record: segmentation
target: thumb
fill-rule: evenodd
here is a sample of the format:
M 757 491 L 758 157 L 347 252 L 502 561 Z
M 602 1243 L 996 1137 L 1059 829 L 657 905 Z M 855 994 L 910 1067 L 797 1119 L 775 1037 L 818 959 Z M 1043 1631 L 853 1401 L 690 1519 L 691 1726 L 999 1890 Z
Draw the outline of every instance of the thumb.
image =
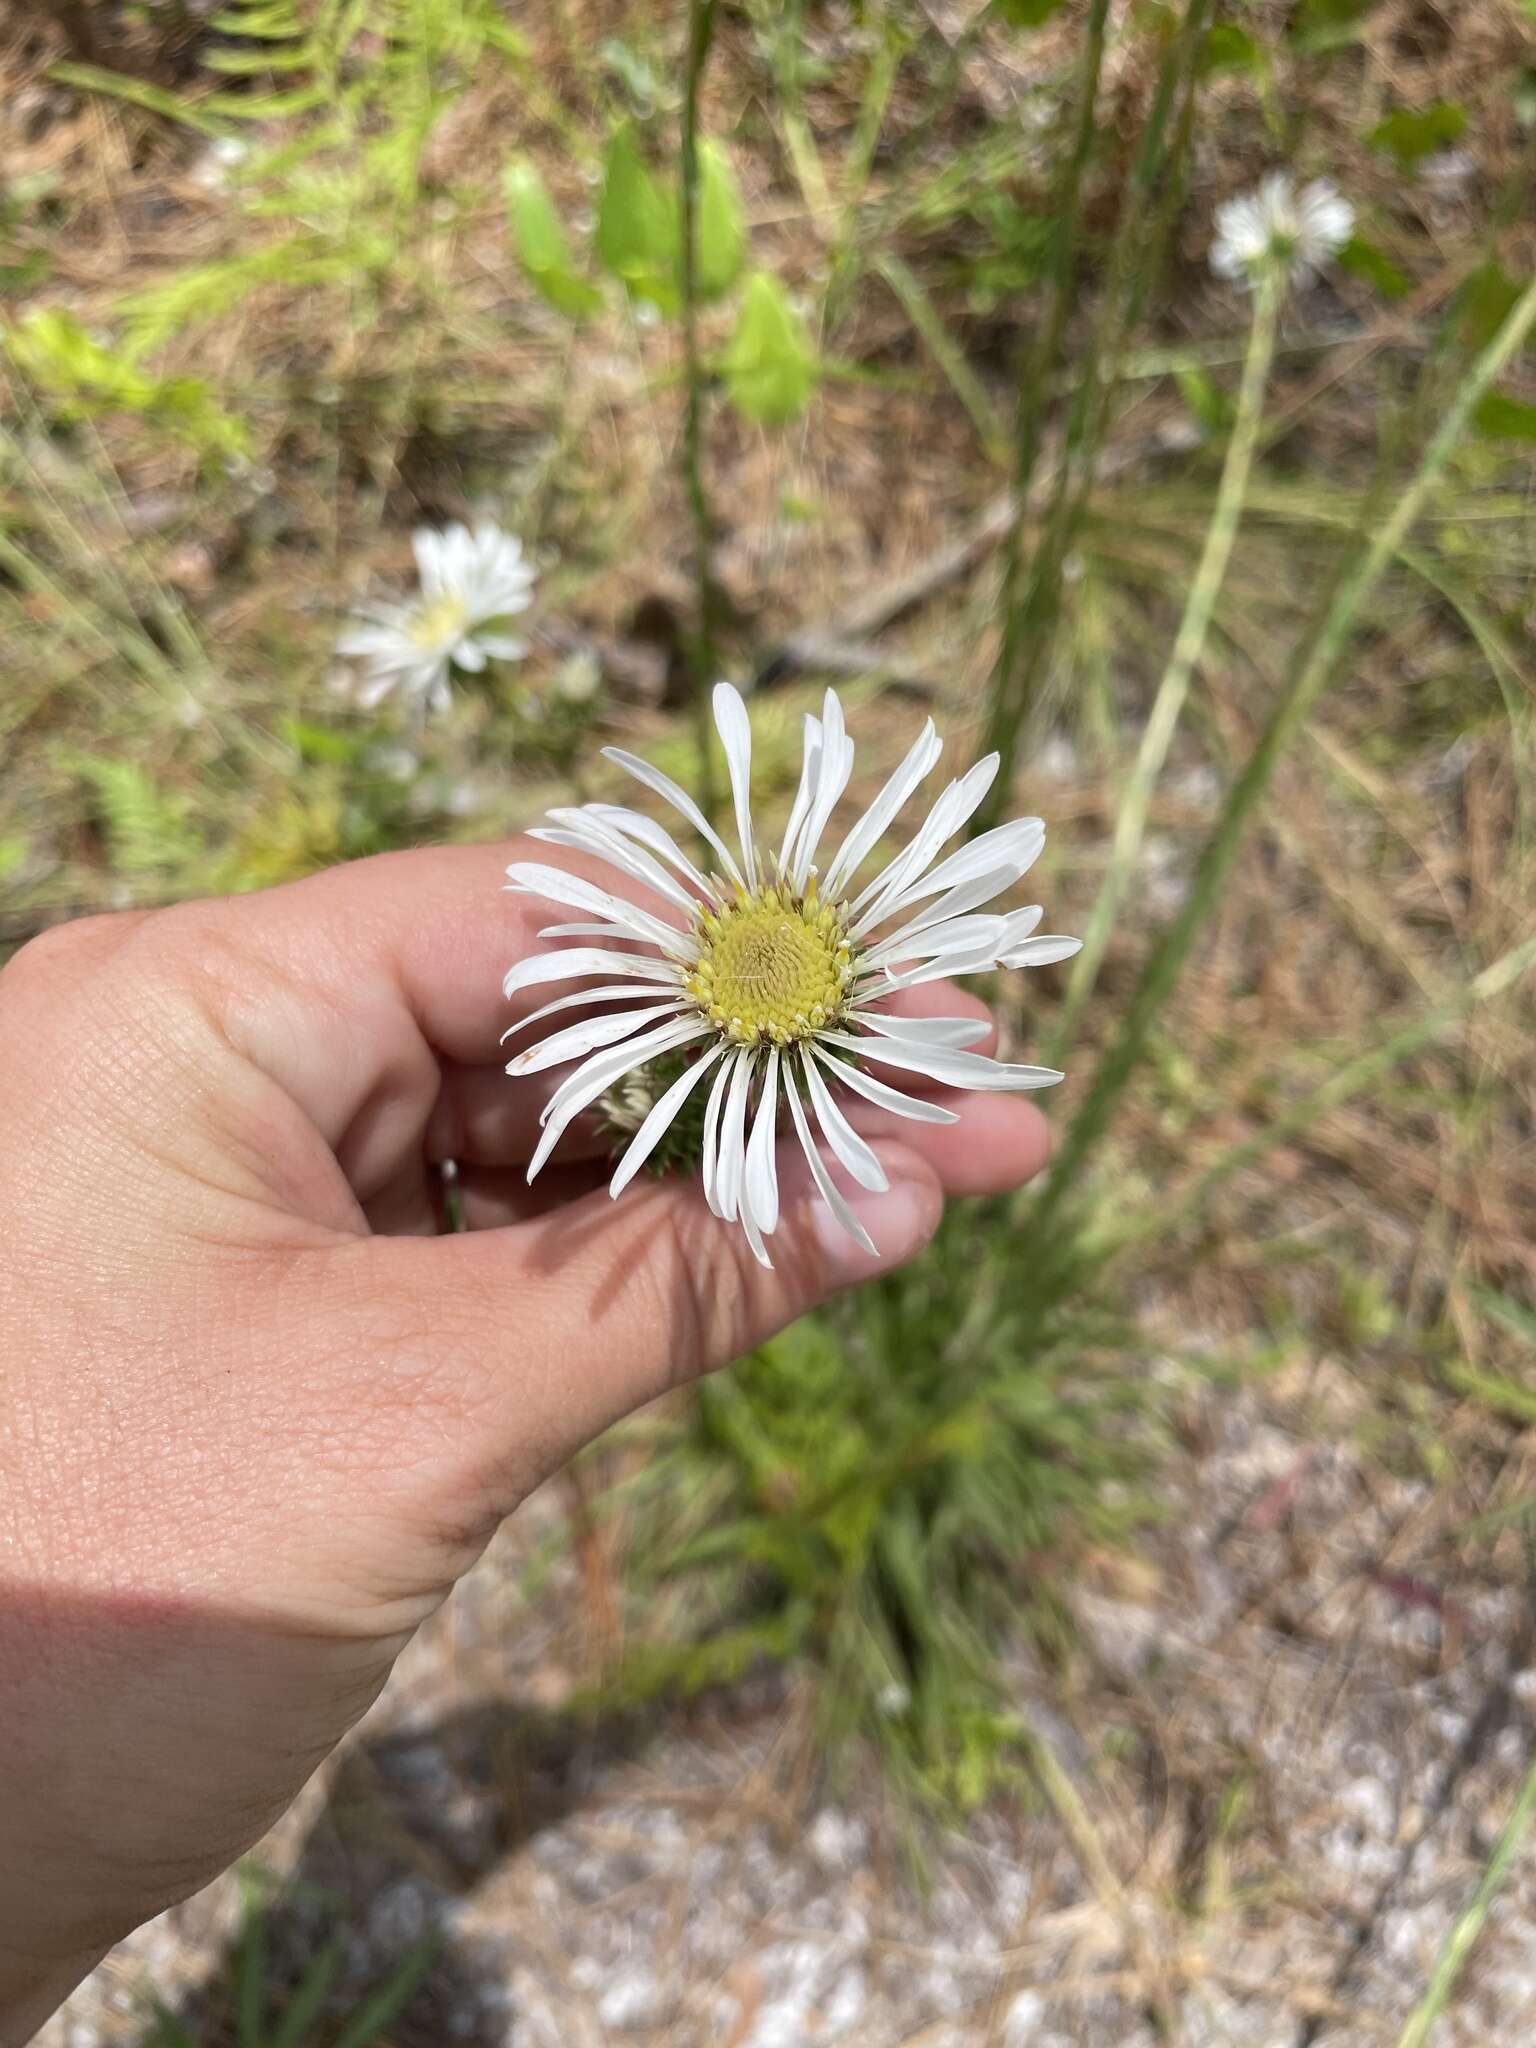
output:
M 659 1394 L 744 1353 L 829 1295 L 902 1265 L 929 1242 L 943 1212 L 943 1187 L 927 1160 L 896 1141 L 875 1146 L 890 1185 L 881 1193 L 852 1189 L 848 1202 L 877 1250 L 873 1256 L 848 1235 L 818 1194 L 797 1148 L 781 1150 L 781 1220 L 769 1244 L 773 1268 L 759 1266 L 740 1227 L 710 1213 L 696 1179 L 670 1178 L 633 1186 L 616 1202 L 600 1191 L 531 1222 L 436 1239 L 369 1239 L 354 1248 L 373 1269 L 365 1283 L 353 1274 L 354 1301 L 368 1291 L 410 1307 L 404 1327 L 423 1332 L 425 1374 L 406 1371 L 404 1385 L 420 1379 L 460 1422 L 465 1485 L 488 1492 L 487 1517 L 496 1518 L 603 1428 Z

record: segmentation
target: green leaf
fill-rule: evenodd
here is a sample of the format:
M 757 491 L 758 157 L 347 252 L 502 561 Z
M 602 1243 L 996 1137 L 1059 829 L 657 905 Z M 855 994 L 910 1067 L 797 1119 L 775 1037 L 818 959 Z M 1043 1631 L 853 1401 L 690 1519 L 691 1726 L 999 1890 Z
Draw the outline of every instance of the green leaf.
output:
M 1397 108 L 1380 121 L 1367 135 L 1366 140 L 1370 146 L 1389 153 L 1404 167 L 1411 167 L 1424 158 L 1454 143 L 1464 133 L 1467 123 L 1465 107 L 1455 102 L 1437 102 L 1421 108 Z
M 90 64 L 61 61 L 49 67 L 48 76 L 52 81 L 126 101 L 212 137 L 220 137 L 230 132 L 223 123 L 210 119 L 199 106 L 183 101 L 175 94 L 150 82 Z
M 740 316 L 722 363 L 730 398 L 745 418 L 767 425 L 783 424 L 802 412 L 817 382 L 818 366 L 808 332 L 775 278 L 760 270 L 749 277 L 744 291 Z
M 746 261 L 747 235 L 743 203 L 727 154 L 712 140 L 704 137 L 699 144 L 695 280 L 700 299 L 709 300 L 723 296 L 738 282 Z
M 1478 404 L 1472 416 L 1476 430 L 1486 437 L 1536 443 L 1536 404 L 1518 400 L 1496 391 L 1488 393 Z
M 513 158 L 505 167 L 503 185 L 510 223 L 519 258 L 526 275 L 549 304 L 569 318 L 581 322 L 602 308 L 603 300 L 599 289 L 575 269 L 558 215 L 536 167 L 526 158 Z
M 1510 277 L 1496 259 L 1491 259 L 1469 275 L 1457 297 L 1457 312 L 1464 342 L 1479 352 L 1488 345 L 1522 294 L 1524 286 Z
M 1356 39 L 1360 25 L 1377 4 L 1379 0 L 1303 0 L 1293 21 L 1292 35 L 1297 49 L 1303 53 L 1318 52 L 1348 44 Z
M 1042 25 L 1059 10 L 1064 0 L 992 0 L 992 11 L 1011 26 L 1018 28 L 1034 28 Z
M 1406 296 L 1412 290 L 1412 281 L 1379 247 L 1356 234 L 1339 252 L 1337 260 L 1342 268 L 1371 285 L 1383 298 L 1392 301 Z
M 1262 76 L 1268 67 L 1267 53 L 1251 34 L 1233 24 L 1216 24 L 1207 31 L 1200 53 L 1200 71 L 1206 76 L 1221 72 L 1244 72 L 1254 76 Z
M 677 210 L 642 158 L 631 122 L 625 122 L 614 132 L 606 156 L 595 238 L 597 258 L 636 296 L 671 314 L 677 310 L 676 270 L 679 247 Z
M 1190 414 L 1206 439 L 1216 439 L 1226 434 L 1230 428 L 1234 417 L 1234 408 L 1231 398 L 1199 367 L 1182 367 L 1175 371 L 1175 378 Z

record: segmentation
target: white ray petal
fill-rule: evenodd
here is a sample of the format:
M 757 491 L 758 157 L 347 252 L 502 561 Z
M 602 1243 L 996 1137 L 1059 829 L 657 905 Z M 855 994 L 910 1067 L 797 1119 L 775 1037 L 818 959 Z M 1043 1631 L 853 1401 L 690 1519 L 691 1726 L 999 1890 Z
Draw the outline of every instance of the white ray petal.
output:
M 1049 964 L 1072 957 L 1081 950 L 1082 939 L 1061 935 L 1039 935 L 1013 948 L 1002 959 L 1000 964 L 1008 968 L 1021 968 Z
M 794 1078 L 792 1065 L 787 1062 L 784 1071 L 784 1086 L 796 1132 L 814 1182 L 822 1198 L 844 1230 L 872 1256 L 878 1256 L 877 1248 L 834 1182 L 809 1129 Z
M 712 1084 L 705 1112 L 701 1164 L 701 1172 L 706 1202 L 714 1214 L 721 1215 L 718 1197 L 718 1136 L 723 1109 L 738 1058 L 747 1056 L 727 1046 L 727 1055 Z
M 677 966 L 663 959 L 597 948 L 564 948 L 528 956 L 514 964 L 503 979 L 503 994 L 509 998 L 524 988 L 565 980 L 600 975 L 681 985 Z
M 994 852 L 985 866 L 972 858 L 969 846 L 898 888 L 862 916 L 855 929 L 864 935 L 943 890 L 955 896 L 982 874 L 996 874 L 999 878 L 993 896 L 1013 887 L 1034 866 L 1044 840 L 1038 840 L 1033 848 L 1024 843 L 1011 858 L 1003 858 Z
M 507 868 L 509 890 L 593 913 L 601 919 L 625 925 L 634 935 L 671 952 L 677 952 L 686 932 L 610 891 L 561 870 L 536 863 L 517 862 Z
M 587 848 L 645 885 L 682 910 L 691 918 L 697 909 L 696 899 L 646 850 L 631 843 L 601 815 L 594 815 L 589 807 L 556 807 L 547 814 L 556 826 L 579 834 Z
M 909 1096 L 881 1082 L 858 1068 L 833 1059 L 816 1044 L 812 1048 L 815 1058 L 839 1080 L 878 1106 L 911 1120 L 945 1124 L 959 1121 L 957 1113 L 927 1099 Z
M 647 984 L 625 986 L 610 985 L 590 990 L 580 990 L 545 1003 L 511 1025 L 501 1035 L 501 1043 L 546 1017 L 572 1008 L 593 1006 L 599 1003 L 653 1001 L 659 992 L 656 986 Z
M 952 888 L 970 879 L 972 875 L 1003 867 L 1016 868 L 1016 880 L 1033 865 L 1044 845 L 1046 835 L 1043 821 L 1033 816 L 1013 820 L 979 835 L 934 867 L 925 879 L 925 888 L 931 891 Z
M 727 1048 L 722 1042 L 712 1048 L 678 1077 L 654 1104 L 625 1150 L 610 1184 L 609 1194 L 615 1199 L 639 1171 L 676 1117 L 687 1097 Z
M 973 950 L 944 952 L 920 966 L 898 973 L 888 968 L 854 985 L 853 998 L 860 1002 L 936 981 L 995 971 L 998 965 L 995 939 L 987 939 Z
M 1004 1063 L 970 1052 L 902 1041 L 886 1036 L 866 1038 L 830 1031 L 823 1034 L 820 1043 L 835 1046 L 864 1060 L 920 1074 L 943 1085 L 978 1091 L 1036 1088 L 1053 1085 L 1065 1076 L 1050 1068 Z
M 689 1019 L 664 1025 L 612 1051 L 593 1055 L 557 1090 L 545 1112 L 543 1133 L 526 1171 L 530 1184 L 571 1122 L 626 1073 L 661 1054 L 706 1035 L 708 1027 Z
M 970 1018 L 910 1018 L 876 1010 L 856 1008 L 848 1012 L 849 1016 L 880 1035 L 914 1043 L 964 1049 L 988 1037 L 993 1029 L 988 1021 Z
M 775 1047 L 770 1053 L 764 1074 L 759 1102 L 745 1157 L 742 1203 L 743 1214 L 751 1216 L 764 1238 L 770 1236 L 778 1225 L 779 1201 L 776 1161 L 776 1134 L 780 1053 Z
M 729 879 L 740 884 L 743 878 L 736 861 L 694 801 L 674 780 L 639 757 L 617 748 L 605 747 L 602 754 L 674 806 L 719 855 Z
M 780 848 L 777 864 L 779 875 L 788 876 L 795 844 L 809 807 L 812 792 L 819 774 L 820 722 L 810 714 L 805 714 L 803 721 L 803 745 L 801 770 L 795 797 L 786 825 Z
M 928 816 L 906 848 L 866 888 L 852 906 L 856 933 L 878 924 L 887 907 L 929 867 L 941 846 L 969 819 L 984 798 L 998 770 L 999 756 L 994 753 L 975 763 L 965 775 L 950 783 L 937 799 Z
M 874 1192 L 884 1192 L 890 1183 L 878 1158 L 864 1140 L 853 1128 L 834 1099 L 808 1051 L 803 1061 L 803 1071 L 816 1119 L 836 1158 L 856 1183 Z
M 953 920 L 892 948 L 881 948 L 878 960 L 872 954 L 862 959 L 854 988 L 861 993 L 878 982 L 888 988 L 907 985 L 906 973 L 935 963 L 974 957 L 984 953 L 989 964 L 994 961 L 1007 937 L 1006 919 L 991 913 L 980 913 Z
M 792 878 L 796 889 L 805 889 L 820 842 L 833 810 L 850 780 L 854 756 L 853 744 L 846 736 L 840 703 L 834 691 L 828 690 L 824 699 L 819 764 L 816 784 L 793 858 Z
M 573 937 L 599 937 L 619 943 L 642 943 L 653 946 L 681 965 L 692 966 L 699 958 L 699 944 L 690 935 L 673 931 L 665 941 L 637 932 L 631 924 L 620 925 L 595 921 L 591 922 L 577 922 L 541 927 L 536 936 L 541 939 Z
M 1004 891 L 1016 878 L 1011 868 L 991 869 L 968 883 L 947 891 L 937 901 L 861 954 L 861 961 L 873 965 L 898 956 L 901 949 L 924 934 L 963 918 Z M 915 948 L 919 952 L 928 950 L 925 942 Z
M 737 1219 L 745 1167 L 745 1121 L 753 1062 L 751 1049 L 745 1047 L 737 1059 L 719 1126 L 716 1166 L 716 1187 L 719 1214 L 728 1221 Z
M 928 718 L 918 738 L 872 803 L 849 831 L 828 866 L 821 892 L 828 901 L 837 901 L 849 880 L 896 816 L 940 758 L 943 748 L 932 720 Z
M 752 736 L 749 716 L 740 693 L 729 682 L 718 682 L 714 687 L 712 702 L 715 723 L 725 752 L 731 788 L 743 870 L 749 890 L 759 886 L 751 813 L 751 768 Z
M 670 833 L 660 823 L 629 807 L 605 803 L 592 803 L 584 807 L 593 816 L 625 837 L 636 841 L 677 870 L 700 896 L 710 903 L 718 903 L 721 899 L 718 891 L 680 848 Z
M 688 1006 L 686 997 L 633 1012 L 627 1011 L 585 1020 L 553 1034 L 513 1058 L 505 1067 L 509 1075 L 521 1077 L 584 1058 L 590 1053 L 664 1017 L 677 1015 Z

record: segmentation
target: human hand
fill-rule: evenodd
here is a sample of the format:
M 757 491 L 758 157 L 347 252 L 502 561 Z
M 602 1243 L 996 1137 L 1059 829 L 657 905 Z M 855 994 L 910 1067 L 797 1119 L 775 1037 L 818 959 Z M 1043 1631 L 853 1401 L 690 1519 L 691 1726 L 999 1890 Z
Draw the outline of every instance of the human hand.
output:
M 555 1074 L 515 1083 L 502 1072 L 503 968 L 536 945 L 541 906 L 497 893 L 508 859 L 549 852 L 513 844 L 384 856 L 260 895 L 89 919 L 26 946 L 0 976 L 0 1694 L 0 2045 L 23 2041 L 115 1938 L 215 1874 L 261 1834 L 382 1687 L 395 1656 L 525 1493 L 604 1426 L 664 1390 L 737 1355 L 833 1291 L 905 1261 L 932 1235 L 946 1193 L 998 1192 L 1036 1172 L 1048 1154 L 1047 1126 L 1030 1102 L 956 1095 L 957 1123 L 916 1125 L 849 1111 L 882 1158 L 890 1191 L 850 1196 L 881 1251 L 873 1260 L 829 1218 L 790 1144 L 782 1154 L 783 1217 L 768 1272 L 687 1178 L 639 1183 L 614 1203 L 600 1185 L 598 1135 L 573 1131 L 533 1190 L 523 1176 Z M 458 1160 L 467 1233 L 440 1237 L 439 1167 Z M 973 998 L 940 984 L 910 992 L 908 1008 L 983 1015 Z

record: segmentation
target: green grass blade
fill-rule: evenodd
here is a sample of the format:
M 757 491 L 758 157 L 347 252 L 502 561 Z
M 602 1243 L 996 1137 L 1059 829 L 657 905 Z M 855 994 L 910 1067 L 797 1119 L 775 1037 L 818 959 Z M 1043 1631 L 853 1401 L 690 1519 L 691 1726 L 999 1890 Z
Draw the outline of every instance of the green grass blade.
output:
M 1471 1900 L 1451 1928 L 1422 1999 L 1399 2038 L 1398 2048 L 1425 2048 L 1433 2028 L 1446 2009 L 1461 1972 L 1483 1928 L 1490 1909 L 1521 1846 L 1536 1806 L 1536 1758 L 1528 1767 L 1507 1822 L 1501 1832 Z
M 317 1953 L 307 1968 L 266 2048 L 299 2048 L 320 2011 L 345 1952 L 345 1937 L 339 1932 L 332 1936 Z
M 1373 540 L 1339 584 L 1317 629 L 1304 639 L 1270 720 L 1239 776 L 1203 850 L 1184 906 L 1146 963 L 1122 1025 L 1066 1135 L 1041 1204 L 1041 1214 L 1051 1214 L 1093 1150 L 1124 1087 L 1141 1060 L 1154 1025 L 1219 894 L 1250 819 L 1280 759 L 1333 676 L 1365 604 L 1414 525 L 1479 402 L 1536 326 L 1535 282 L 1519 298 L 1493 340 L 1464 377 L 1413 477 Z
M 369 2048 L 404 2007 L 437 1955 L 438 1939 L 434 1932 L 414 1944 L 392 1974 L 368 1996 L 348 2024 L 336 2038 L 333 2048 Z

